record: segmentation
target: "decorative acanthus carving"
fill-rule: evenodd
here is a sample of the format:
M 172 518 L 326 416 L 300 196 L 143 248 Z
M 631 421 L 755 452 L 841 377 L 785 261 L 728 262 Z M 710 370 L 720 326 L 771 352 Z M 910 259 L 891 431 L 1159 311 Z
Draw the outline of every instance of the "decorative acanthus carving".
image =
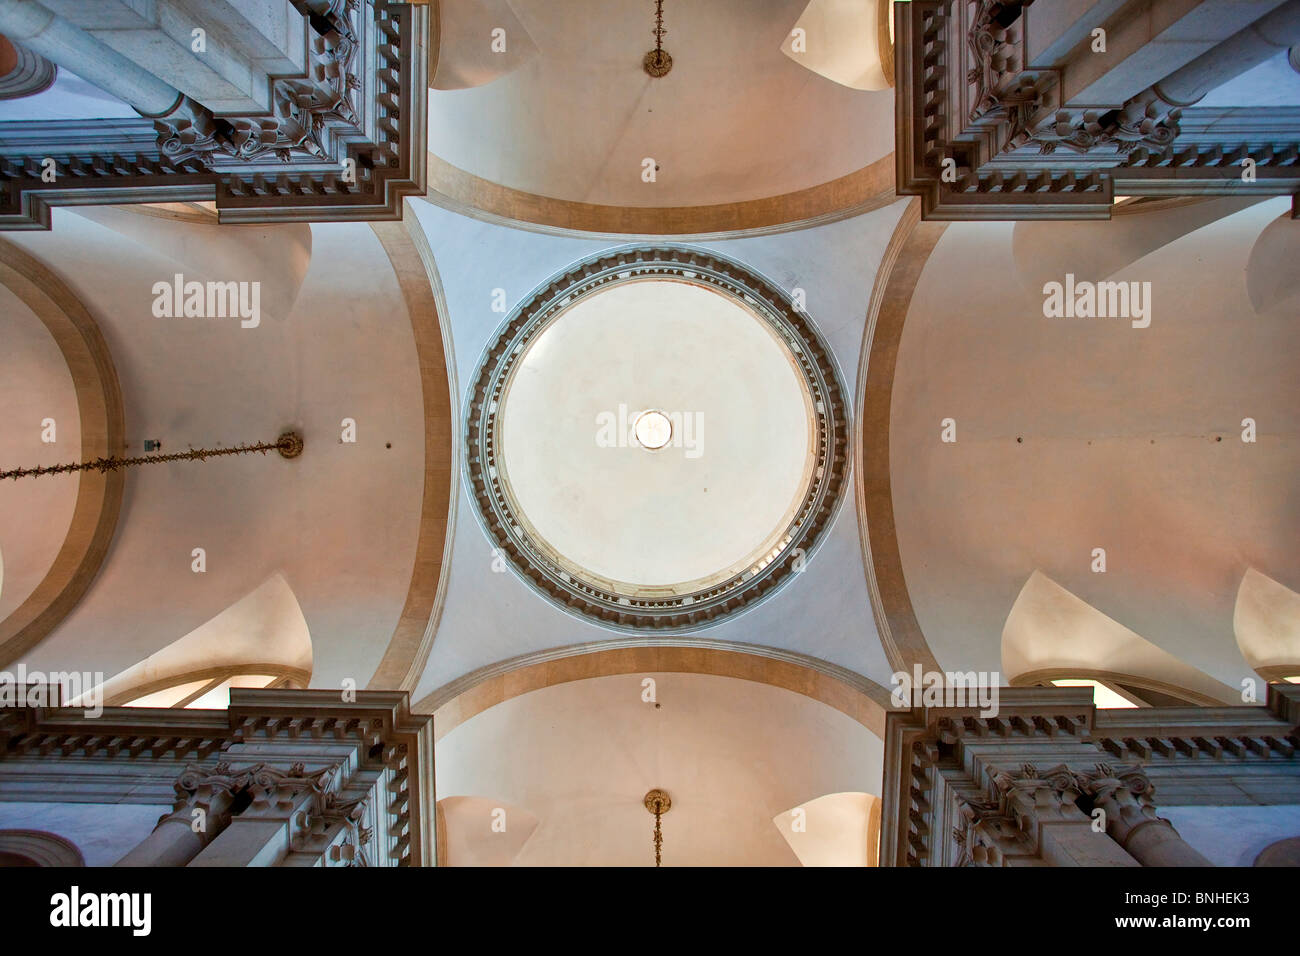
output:
M 1015 819 L 1007 813 L 1001 801 L 959 797 L 957 804 L 959 823 L 953 828 L 952 837 L 959 849 L 955 866 L 1001 866 L 1006 855 L 1026 853 L 1029 839 L 1020 829 Z
M 970 117 L 972 121 L 1004 109 L 1012 125 L 1013 136 L 1027 125 L 1031 116 L 1040 108 L 1043 95 L 1037 75 L 1023 73 L 1022 48 L 1019 37 L 1012 26 L 1032 0 L 976 0 L 976 9 L 967 38 L 971 67 L 967 73 L 967 81 L 976 87 Z
M 1125 155 L 1140 147 L 1162 153 L 1172 146 L 1180 133 L 1181 110 L 1160 98 L 1152 88 L 1125 102 L 1121 108 L 1107 111 L 1061 109 L 1050 122 L 1025 135 L 1023 142 L 1038 142 L 1041 154 L 1052 154 L 1060 145 L 1079 153 L 1085 153 L 1102 146 L 1113 146 L 1118 154 Z
M 176 163 L 194 159 L 211 169 L 222 160 L 250 161 L 272 152 L 281 162 L 293 162 L 297 153 L 332 162 L 325 135 L 330 125 L 360 126 L 352 95 L 361 85 L 353 66 L 359 46 L 352 19 L 360 0 L 342 0 L 329 6 L 328 13 L 311 12 L 315 22 L 330 22 L 331 31 L 314 37 L 308 53 L 306 77 L 282 77 L 271 80 L 271 113 L 267 116 L 216 116 L 186 95 L 164 116 L 153 117 L 161 152 Z
M 338 765 L 308 771 L 303 763 L 295 763 L 287 770 L 264 763 L 236 769 L 228 762 L 223 761 L 210 768 L 189 766 L 179 777 L 174 785 L 177 793 L 175 809 L 179 811 L 196 800 L 218 793 L 235 794 L 246 791 L 252 796 L 252 803 L 246 813 L 282 811 L 290 807 L 300 793 L 307 792 L 323 797 L 335 782 Z
M 957 809 L 962 823 L 953 830 L 953 838 L 959 848 L 958 866 L 1001 865 L 1008 855 L 1029 856 L 1037 852 L 1037 833 L 1039 825 L 1046 822 L 1085 823 L 1089 818 L 1074 802 L 1085 790 L 1078 775 L 1062 763 L 1042 772 L 1032 763 L 1026 763 L 1016 770 L 1000 770 L 992 775 L 992 792 L 997 799 L 958 798 Z
M 1098 798 L 1103 798 L 1122 790 L 1131 794 L 1146 806 L 1153 806 L 1154 786 L 1139 765 L 1122 766 L 1117 768 L 1107 763 L 1097 763 L 1094 771 L 1078 773 L 1075 777 L 1085 791 Z
M 1035 814 L 1040 820 L 1049 815 L 1057 818 L 1082 817 L 1082 812 L 1074 804 L 1082 789 L 1069 769 L 1063 763 L 1041 773 L 1033 764 L 1025 763 L 1017 773 L 1002 771 L 994 775 L 993 784 L 1019 821 Z
M 1036 143 L 1041 154 L 1051 154 L 1060 146 L 1085 154 L 1100 147 L 1112 147 L 1117 154 L 1125 155 L 1140 147 L 1162 152 L 1178 137 L 1181 111 L 1151 87 L 1116 108 L 1107 110 L 1061 109 L 1044 122 L 1041 114 L 1051 106 L 1046 93 L 1057 82 L 1053 71 L 1025 71 L 1022 38 L 1011 28 L 1031 1 L 975 0 L 976 8 L 966 40 L 972 65 L 966 76 L 975 89 L 970 115 L 972 123 L 983 118 L 1004 118 L 1009 126 L 1005 149 L 1010 150 Z
M 323 793 L 318 801 L 301 811 L 295 822 L 298 827 L 291 842 L 295 850 L 328 850 L 331 861 L 340 862 L 346 866 L 370 866 L 366 850 L 374 835 L 373 828 L 369 826 L 369 802 L 366 796 L 344 801 L 333 791 Z
M 1134 830 L 1143 825 L 1155 823 L 1171 826 L 1167 821 L 1157 817 L 1154 801 L 1154 786 L 1139 766 L 1113 767 L 1106 763 L 1098 763 L 1094 771 L 1075 775 L 1082 790 L 1091 795 L 1096 806 L 1101 807 L 1106 813 L 1107 832 L 1123 845 Z
M 181 95 L 173 109 L 162 116 L 152 117 L 158 136 L 158 148 L 163 155 L 178 164 L 197 157 L 205 166 L 210 166 L 212 153 L 225 149 L 213 114 L 203 106 L 187 96 Z

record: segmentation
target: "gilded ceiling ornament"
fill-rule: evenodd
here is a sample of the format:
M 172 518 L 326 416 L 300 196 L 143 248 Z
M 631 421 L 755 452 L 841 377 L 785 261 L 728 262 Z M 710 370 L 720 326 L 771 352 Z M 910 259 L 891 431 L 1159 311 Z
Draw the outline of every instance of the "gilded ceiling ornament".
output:
M 656 0 L 656 24 L 652 32 L 656 39 L 655 48 L 644 55 L 643 66 L 645 70 L 651 77 L 658 78 L 665 76 L 671 69 L 673 64 L 672 56 L 662 49 L 662 40 L 666 32 L 663 26 L 663 0 Z

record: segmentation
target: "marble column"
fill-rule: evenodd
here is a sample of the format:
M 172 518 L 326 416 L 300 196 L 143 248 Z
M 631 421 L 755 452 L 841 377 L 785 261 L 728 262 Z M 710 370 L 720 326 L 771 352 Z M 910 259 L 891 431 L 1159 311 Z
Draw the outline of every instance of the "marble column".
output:
M 210 773 L 191 768 L 182 773 L 175 786 L 180 797 L 175 810 L 163 818 L 147 838 L 118 861 L 115 866 L 178 867 L 187 865 L 229 825 L 237 787 L 220 765 L 217 770 Z
M 231 819 L 230 824 L 187 865 L 198 867 L 218 866 L 223 867 L 275 866 L 294 849 L 295 840 L 308 831 L 311 819 L 319 810 L 336 775 L 337 765 L 308 771 L 298 762 L 287 771 L 263 763 L 240 772 L 251 799 L 249 806 Z
M 1300 0 L 1289 0 L 1160 81 L 1152 88 L 1161 99 L 1175 106 L 1189 106 L 1200 100 L 1205 94 L 1245 71 L 1300 43 Z
M 111 49 L 81 29 L 53 13 L 35 0 L 4 0 L 0 5 L 0 33 L 129 104 L 146 116 L 158 116 L 170 112 L 182 98 L 180 92 L 119 53 Z
M 1080 794 L 1075 777 L 1063 764 L 1040 773 L 1032 764 L 1026 764 L 1017 772 L 1002 771 L 994 776 L 994 786 L 1004 801 L 1006 811 L 1019 833 L 1032 835 L 1034 864 L 1053 866 L 1139 866 L 1139 862 L 1102 831 L 1094 827 L 1092 817 L 1076 804 Z
M 1116 843 L 1144 866 L 1158 867 L 1175 866 L 1214 866 L 1209 860 L 1185 842 L 1170 822 L 1156 816 L 1153 800 L 1153 788 L 1146 776 L 1135 770 L 1116 771 L 1100 763 L 1095 774 L 1082 775 L 1087 791 L 1092 794 L 1095 806 L 1101 808 L 1106 816 L 1106 831 Z

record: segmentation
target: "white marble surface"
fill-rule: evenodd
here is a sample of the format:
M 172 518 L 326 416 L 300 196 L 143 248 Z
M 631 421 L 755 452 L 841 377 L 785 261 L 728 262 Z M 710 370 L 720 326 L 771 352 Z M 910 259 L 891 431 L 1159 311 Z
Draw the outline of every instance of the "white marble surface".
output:
M 83 855 L 87 866 L 111 866 L 150 834 L 161 816 L 171 812 L 172 808 L 166 805 L 9 802 L 0 804 L 0 829 L 26 829 L 50 832 L 74 843 Z

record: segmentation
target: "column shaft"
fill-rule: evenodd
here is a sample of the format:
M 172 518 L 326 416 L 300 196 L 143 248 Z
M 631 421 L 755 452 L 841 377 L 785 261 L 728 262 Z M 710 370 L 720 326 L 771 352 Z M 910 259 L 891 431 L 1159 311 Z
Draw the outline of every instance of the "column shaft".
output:
M 155 116 L 169 112 L 181 97 L 178 91 L 126 57 L 101 43 L 89 34 L 53 13 L 35 0 L 1 0 L 0 5 L 0 33 L 131 105 L 144 115 Z
M 1187 106 L 1199 101 L 1206 93 L 1245 71 L 1300 42 L 1300 0 L 1290 0 L 1157 83 L 1154 88 L 1161 99 L 1176 106 Z

